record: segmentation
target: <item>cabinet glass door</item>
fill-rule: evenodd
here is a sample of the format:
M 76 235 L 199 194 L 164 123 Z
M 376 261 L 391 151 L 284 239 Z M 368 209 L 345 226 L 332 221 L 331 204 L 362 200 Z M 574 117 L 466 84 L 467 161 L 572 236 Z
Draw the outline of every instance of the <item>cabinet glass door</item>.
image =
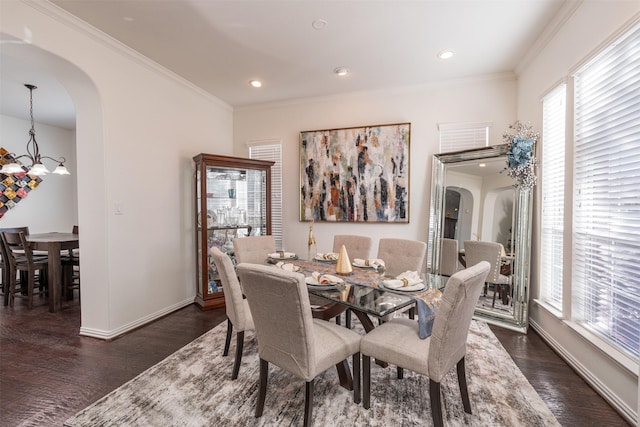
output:
M 214 155 L 200 154 L 194 158 L 196 165 L 195 179 L 196 183 L 197 235 L 196 239 L 198 262 L 198 293 L 196 302 L 204 308 L 214 308 L 224 305 L 223 292 L 216 267 L 210 255 L 211 248 L 216 247 L 229 255 L 235 265 L 235 258 L 233 252 L 233 239 L 251 236 L 270 234 L 270 168 L 273 162 Z

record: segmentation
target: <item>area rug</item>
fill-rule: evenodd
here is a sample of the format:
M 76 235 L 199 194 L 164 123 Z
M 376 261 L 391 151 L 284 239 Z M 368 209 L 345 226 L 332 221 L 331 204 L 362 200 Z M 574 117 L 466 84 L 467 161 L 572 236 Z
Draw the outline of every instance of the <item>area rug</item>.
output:
M 238 380 L 230 380 L 235 349 L 233 343 L 228 357 L 221 356 L 227 327 L 222 324 L 203 335 L 66 421 L 65 426 L 299 426 L 303 424 L 304 400 L 304 382 L 271 365 L 263 417 L 258 419 L 254 417 L 259 367 L 254 334 L 248 333 L 245 337 L 245 350 Z M 558 422 L 520 371 L 485 322 L 473 321 L 469 334 L 466 364 L 473 414 L 466 414 L 463 409 L 454 369 L 443 381 L 443 414 L 446 426 L 559 426 Z M 382 368 L 372 363 L 372 384 L 371 407 L 368 411 L 353 401 L 353 393 L 339 386 L 336 370 L 330 369 L 316 379 L 313 410 L 313 426 L 432 426 L 427 379 L 406 370 L 403 380 L 397 380 L 395 367 Z

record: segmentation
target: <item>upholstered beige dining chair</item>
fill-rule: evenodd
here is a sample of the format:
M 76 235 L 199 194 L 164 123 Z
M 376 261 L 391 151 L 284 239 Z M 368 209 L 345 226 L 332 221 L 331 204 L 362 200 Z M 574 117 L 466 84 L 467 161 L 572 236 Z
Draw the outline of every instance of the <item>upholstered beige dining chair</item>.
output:
M 372 244 L 372 240 L 369 236 L 349 235 L 335 235 L 333 242 L 333 253 L 339 253 L 342 245 L 344 245 L 349 256 L 349 259 L 353 261 L 355 258 L 368 259 L 370 255 Z
M 224 357 L 228 355 L 231 339 L 234 327 L 236 330 L 236 353 L 235 360 L 232 372 L 232 380 L 237 379 L 242 358 L 245 331 L 254 330 L 254 322 L 246 299 L 244 299 L 240 285 L 232 262 L 229 256 L 221 251 L 216 247 L 212 247 L 210 253 L 213 261 L 218 271 L 224 294 L 226 312 L 228 321 L 227 324 L 227 332 L 223 354 Z
M 444 377 L 453 367 L 457 365 L 458 382 L 465 412 L 471 413 L 471 406 L 467 388 L 464 359 L 466 352 L 466 344 L 469 327 L 484 281 L 490 268 L 489 262 L 483 262 L 456 273 L 448 279 L 441 301 L 436 311 L 431 337 L 420 339 L 417 321 L 405 318 L 393 319 L 374 329 L 362 338 L 360 348 L 363 358 L 363 407 L 370 409 L 371 380 L 370 382 L 371 357 L 379 359 L 398 366 L 398 377 L 402 379 L 402 369 L 408 369 L 419 374 L 428 376 L 430 385 L 429 390 L 433 422 L 435 426 L 443 426 L 441 394 L 441 382 Z
M 271 235 L 266 235 L 262 236 L 252 236 L 233 239 L 234 252 L 237 263 L 243 263 L 264 264 L 268 254 L 276 252 L 276 248 L 275 237 Z
M 497 293 L 505 293 L 505 300 L 509 300 L 510 292 L 511 276 L 507 276 L 500 274 L 502 263 L 502 257 L 504 250 L 502 244 L 498 243 L 482 241 L 464 241 L 465 257 L 466 265 L 473 265 L 481 261 L 486 261 L 490 263 L 491 268 L 486 280 L 486 283 L 492 284 L 494 288 L 492 307 L 494 307 Z
M 408 270 L 422 272 L 425 260 L 427 248 L 427 244 L 421 241 L 404 239 L 390 238 L 380 238 L 378 246 L 378 253 L 377 257 L 384 260 L 387 271 L 393 274 L 398 274 Z
M 440 263 L 440 267 L 439 271 L 440 275 L 449 276 L 453 275 L 458 269 L 458 241 L 454 239 L 442 238 L 441 240 Z
M 312 318 L 307 288 L 302 274 L 289 272 L 270 266 L 250 264 L 238 264 L 237 271 L 243 284 L 256 327 L 260 365 L 259 391 L 255 417 L 262 417 L 266 393 L 269 362 L 306 381 L 304 420 L 304 426 L 311 425 L 314 387 L 314 377 L 352 355 L 354 402 L 360 403 L 360 355 L 359 351 L 360 335 L 350 330 L 327 321 Z

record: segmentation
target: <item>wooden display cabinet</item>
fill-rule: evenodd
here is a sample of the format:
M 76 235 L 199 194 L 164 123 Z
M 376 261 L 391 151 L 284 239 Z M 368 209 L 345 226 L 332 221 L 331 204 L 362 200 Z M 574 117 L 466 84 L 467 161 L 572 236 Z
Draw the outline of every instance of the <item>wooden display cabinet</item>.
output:
M 230 255 L 235 264 L 232 239 L 253 235 L 264 235 L 271 234 L 271 167 L 275 162 L 208 154 L 199 154 L 193 158 L 195 165 L 195 210 L 197 287 L 196 302 L 203 310 L 224 307 L 224 296 L 218 273 L 209 253 L 210 249 L 215 246 Z

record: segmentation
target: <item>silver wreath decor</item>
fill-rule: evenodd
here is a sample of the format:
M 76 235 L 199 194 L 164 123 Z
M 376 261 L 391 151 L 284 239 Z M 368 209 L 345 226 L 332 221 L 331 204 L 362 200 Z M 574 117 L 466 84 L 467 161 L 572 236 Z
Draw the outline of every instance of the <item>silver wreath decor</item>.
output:
M 529 123 L 523 124 L 519 120 L 510 125 L 508 130 L 503 133 L 503 141 L 510 146 L 507 153 L 507 165 L 506 169 L 509 176 L 516 180 L 515 187 L 531 188 L 536 185 L 535 167 L 537 163 L 534 153 L 535 143 L 538 141 L 539 133 L 534 131 Z

